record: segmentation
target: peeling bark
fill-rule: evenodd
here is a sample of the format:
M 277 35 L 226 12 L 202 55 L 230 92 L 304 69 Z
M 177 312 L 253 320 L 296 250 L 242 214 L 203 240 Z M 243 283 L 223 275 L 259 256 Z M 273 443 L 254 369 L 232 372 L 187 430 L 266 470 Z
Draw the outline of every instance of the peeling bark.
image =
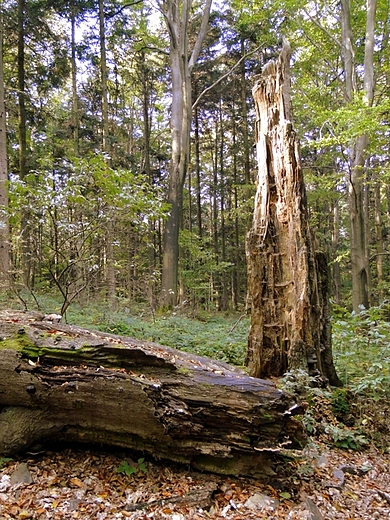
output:
M 258 169 L 257 189 L 252 227 L 247 238 L 248 292 L 248 302 L 251 309 L 251 324 L 246 361 L 252 375 L 259 377 L 279 376 L 291 369 L 302 369 L 313 375 L 320 374 L 332 384 L 339 385 L 332 359 L 328 304 L 327 267 L 325 257 L 315 254 L 313 239 L 309 228 L 306 196 L 301 167 L 298 141 L 293 127 L 290 91 L 290 47 L 286 42 L 278 59 L 267 64 L 253 90 L 257 116 L 256 123 L 256 134 Z
M 44 321 L 42 316 L 4 311 L 0 313 L 0 453 L 10 455 L 40 441 L 66 441 L 120 446 L 147 452 L 156 457 L 189 464 L 197 468 L 228 474 L 260 475 L 267 472 L 269 452 L 305 443 L 301 423 L 291 416 L 301 410 L 292 397 L 277 389 L 272 382 L 252 378 L 240 370 L 223 363 L 177 351 L 171 348 L 112 335 Z

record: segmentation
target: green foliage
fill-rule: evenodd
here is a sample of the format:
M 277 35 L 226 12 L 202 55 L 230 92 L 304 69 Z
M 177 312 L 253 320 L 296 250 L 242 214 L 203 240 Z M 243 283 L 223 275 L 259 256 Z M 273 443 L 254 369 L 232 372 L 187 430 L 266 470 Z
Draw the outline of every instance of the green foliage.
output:
M 9 461 L 10 463 L 13 459 L 12 458 L 4 457 L 0 457 L 0 471 Z
M 296 370 L 288 373 L 281 381 L 281 385 L 283 389 L 297 394 L 307 402 L 307 408 L 304 414 L 300 419 L 309 436 L 315 437 L 319 437 L 326 442 L 340 448 L 353 449 L 357 450 L 369 443 L 362 430 L 364 423 L 356 428 L 349 428 L 341 421 L 348 417 L 352 417 L 352 425 L 355 421 L 350 413 L 351 409 L 349 399 L 351 396 L 349 391 L 345 389 L 335 389 L 331 390 L 322 388 L 318 388 L 318 381 L 308 376 L 305 371 Z
M 346 414 L 350 412 L 350 406 L 348 400 L 348 392 L 344 389 L 335 389 L 331 395 L 331 402 L 333 410 L 337 414 Z
M 351 391 L 357 393 L 366 393 L 378 397 L 389 394 L 390 382 L 390 356 L 389 345 L 390 341 L 389 304 L 384 304 L 378 307 L 373 307 L 368 310 L 362 309 L 360 313 L 347 314 L 344 309 L 336 308 L 333 320 L 333 349 L 336 367 L 340 376 Z
M 354 430 L 339 427 L 334 425 L 328 424 L 325 428 L 325 432 L 330 435 L 335 445 L 340 448 L 351 449 L 356 450 L 360 450 L 363 446 L 368 444 L 368 441 L 365 436 L 358 432 Z
M 118 466 L 117 471 L 119 473 L 123 473 L 127 475 L 128 476 L 130 476 L 140 471 L 146 474 L 147 470 L 146 464 L 144 458 L 139 458 L 136 464 L 135 462 L 134 465 L 130 465 L 128 461 L 126 460 L 122 461 L 120 465 Z
M 285 373 L 283 377 L 279 382 L 280 387 L 285 391 L 297 394 L 306 394 L 312 391 L 313 386 L 316 386 L 317 382 L 315 378 L 310 376 L 305 370 L 301 369 L 295 369 Z
M 160 316 L 152 320 L 117 314 L 112 316 L 98 327 L 110 333 L 129 336 L 144 340 L 156 342 L 188 352 L 242 366 L 244 362 L 248 330 L 248 319 L 241 320 L 236 325 L 237 316 L 210 316 L 204 321 L 181 316 L 168 315 Z

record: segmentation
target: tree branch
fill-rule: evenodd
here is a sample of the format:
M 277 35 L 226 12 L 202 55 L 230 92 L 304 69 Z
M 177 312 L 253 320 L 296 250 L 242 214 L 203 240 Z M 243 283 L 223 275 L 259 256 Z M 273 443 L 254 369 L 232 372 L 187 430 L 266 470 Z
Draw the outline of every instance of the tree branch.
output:
M 317 19 L 310 15 L 310 13 L 304 8 L 302 8 L 303 11 L 314 24 L 315 25 L 327 35 L 337 46 L 337 47 L 341 49 L 342 47 L 341 43 L 324 27 L 321 24 Z
M 204 10 L 202 18 L 201 27 L 199 32 L 189 61 L 188 66 L 190 73 L 199 56 L 204 38 L 206 34 L 212 2 L 212 0 L 207 0 Z
M 202 91 L 198 97 L 195 101 L 192 106 L 193 110 L 198 104 L 200 100 L 205 94 L 206 93 L 212 89 L 217 85 L 224 79 L 230 75 L 242 62 L 244 60 L 249 56 L 253 54 L 259 50 L 264 45 L 257 46 L 254 50 L 249 52 L 240 58 L 238 62 L 226 73 L 218 79 L 211 85 Z
M 106 20 L 110 19 L 119 14 L 125 9 L 129 7 L 132 7 L 141 3 L 143 3 L 144 0 L 135 0 L 134 2 L 127 4 L 126 4 L 122 6 L 114 12 L 110 13 L 111 14 L 106 13 L 105 16 Z

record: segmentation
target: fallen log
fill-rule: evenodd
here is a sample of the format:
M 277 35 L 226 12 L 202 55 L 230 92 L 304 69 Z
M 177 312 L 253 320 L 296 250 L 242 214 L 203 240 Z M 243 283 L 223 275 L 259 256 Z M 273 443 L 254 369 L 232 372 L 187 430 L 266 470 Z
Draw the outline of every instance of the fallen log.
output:
M 244 372 L 227 364 L 151 343 L 48 321 L 38 313 L 2 311 L 0 317 L 0 454 L 10 456 L 37 443 L 50 441 L 91 443 L 128 448 L 150 454 L 154 457 L 189 464 L 195 468 L 224 474 L 261 475 L 267 472 L 269 453 L 287 447 L 296 447 L 304 443 L 302 424 L 292 416 L 300 412 L 300 407 L 291 396 L 278 389 L 272 382 L 250 377 Z

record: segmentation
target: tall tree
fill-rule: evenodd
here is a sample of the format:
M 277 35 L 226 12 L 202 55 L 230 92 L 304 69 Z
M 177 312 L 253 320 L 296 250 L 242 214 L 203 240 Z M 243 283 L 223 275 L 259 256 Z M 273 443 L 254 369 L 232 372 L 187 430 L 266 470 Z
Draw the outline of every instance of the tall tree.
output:
M 189 160 L 190 146 L 190 134 L 192 107 L 191 102 L 191 73 L 200 53 L 202 44 L 207 30 L 212 0 L 207 0 L 202 12 L 201 25 L 191 55 L 189 49 L 189 37 L 192 0 L 164 0 L 160 5 L 168 30 L 170 41 L 170 58 L 172 89 L 171 127 L 171 164 L 167 199 L 171 207 L 165 226 L 163 241 L 162 283 L 161 292 L 161 305 L 169 307 L 174 306 L 177 302 L 178 267 L 179 249 L 179 230 L 182 211 L 183 197 L 183 188 Z
M 111 148 L 109 138 L 109 126 L 108 87 L 107 85 L 108 75 L 106 49 L 106 32 L 105 23 L 104 0 L 99 0 L 98 4 L 99 10 L 99 26 L 100 58 L 101 88 L 102 110 L 102 150 L 105 155 L 107 164 L 110 164 L 110 152 Z M 107 296 L 112 305 L 116 306 L 116 285 L 115 272 L 114 243 L 113 232 L 115 220 L 115 215 L 113 212 L 107 220 L 107 233 L 105 243 L 106 272 Z
M 72 88 L 72 115 L 73 137 L 73 142 L 74 154 L 77 158 L 79 154 L 79 115 L 77 87 L 77 73 L 76 50 L 76 0 L 71 0 L 70 9 L 71 33 L 71 66 Z
M 18 0 L 18 54 L 17 58 L 18 84 L 18 114 L 19 162 L 19 175 L 21 180 L 25 182 L 28 173 L 27 160 L 27 124 L 26 101 L 25 62 L 25 44 L 26 0 Z M 31 265 L 32 254 L 31 247 L 31 232 L 29 212 L 27 206 L 22 208 L 21 225 L 21 233 L 22 243 L 21 256 L 22 278 L 26 287 L 30 287 L 31 283 L 32 266 Z
M 4 81 L 3 56 L 3 5 L 0 1 L 0 291 L 8 291 L 10 287 L 10 260 L 9 237 L 8 202 L 8 190 L 7 186 L 8 174 L 8 160 L 7 153 L 6 130 L 5 92 Z
M 361 305 L 368 309 L 370 303 L 369 290 L 369 281 L 370 275 L 365 226 L 364 192 L 366 152 L 369 142 L 369 136 L 365 133 L 358 137 L 350 146 L 349 150 L 350 164 L 349 187 L 350 231 L 351 264 L 352 278 L 352 299 L 354 312 L 358 312 Z M 344 63 L 346 93 L 348 101 L 352 101 L 354 95 L 358 93 L 356 70 L 351 23 L 351 9 L 350 0 L 341 0 L 342 26 L 342 52 Z M 364 52 L 363 92 L 364 102 L 368 107 L 372 106 L 374 95 L 374 65 L 373 58 L 374 54 L 375 34 L 376 0 L 367 0 L 366 29 Z

